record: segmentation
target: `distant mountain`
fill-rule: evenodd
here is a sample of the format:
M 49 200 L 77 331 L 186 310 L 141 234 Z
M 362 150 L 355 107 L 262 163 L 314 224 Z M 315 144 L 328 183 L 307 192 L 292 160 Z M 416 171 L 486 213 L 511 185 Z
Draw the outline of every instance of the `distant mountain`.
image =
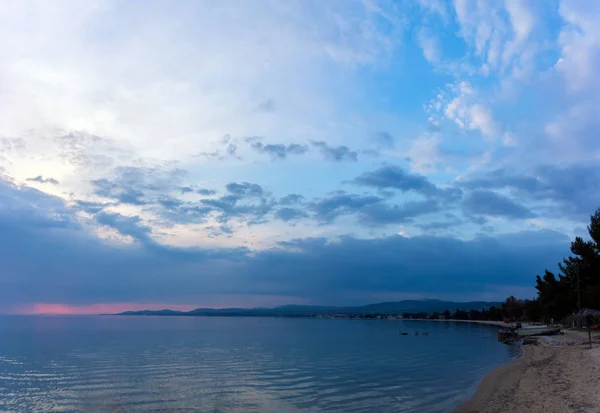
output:
M 164 316 L 268 316 L 272 317 L 299 316 L 311 316 L 341 314 L 345 315 L 352 314 L 360 315 L 373 314 L 390 314 L 417 313 L 422 312 L 426 313 L 439 312 L 446 310 L 453 312 L 457 310 L 477 310 L 488 309 L 493 306 L 499 306 L 501 302 L 486 302 L 482 301 L 462 302 L 456 302 L 429 299 L 425 300 L 406 300 L 395 302 L 388 302 L 351 307 L 320 306 L 306 305 L 285 305 L 272 308 L 230 308 L 222 309 L 200 308 L 187 312 L 176 311 L 167 309 L 154 311 L 153 310 L 131 311 L 122 312 L 117 315 L 141 315 Z

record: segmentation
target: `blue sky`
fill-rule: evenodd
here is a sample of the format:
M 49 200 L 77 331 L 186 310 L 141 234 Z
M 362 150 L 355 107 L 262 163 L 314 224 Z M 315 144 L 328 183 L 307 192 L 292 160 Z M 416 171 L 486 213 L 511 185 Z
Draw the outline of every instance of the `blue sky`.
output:
M 76 309 L 172 306 L 250 306 L 294 303 L 353 304 L 408 298 L 501 299 L 510 294 L 532 298 L 534 277 L 568 254 L 569 238 L 584 234 L 589 215 L 600 206 L 600 144 L 597 111 L 600 88 L 600 5 L 590 1 L 312 1 L 147 2 L 143 7 L 128 1 L 18 1 L 0 10 L 0 243 L 0 312 L 30 312 L 53 305 Z

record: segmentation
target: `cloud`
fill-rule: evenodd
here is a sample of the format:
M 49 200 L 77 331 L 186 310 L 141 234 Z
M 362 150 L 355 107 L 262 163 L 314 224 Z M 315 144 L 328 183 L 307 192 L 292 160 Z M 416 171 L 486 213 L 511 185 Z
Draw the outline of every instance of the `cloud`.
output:
M 424 201 L 415 201 L 409 202 L 399 205 L 389 205 L 381 203 L 373 204 L 360 209 L 359 219 L 365 224 L 370 225 L 386 225 L 396 223 L 403 223 L 412 222 L 412 219 L 418 216 L 425 215 L 439 211 L 441 206 L 434 200 L 426 200 Z
M 358 293 L 360 303 L 373 302 L 380 293 L 395 294 L 417 293 L 432 296 L 454 294 L 465 297 L 499 289 L 495 298 L 503 298 L 506 286 L 521 286 L 531 288 L 534 276 L 545 267 L 554 268 L 555 263 L 568 252 L 568 237 L 552 231 L 525 232 L 465 241 L 446 237 L 406 237 L 396 236 L 373 239 L 342 238 L 334 242 L 319 238 L 284 242 L 281 247 L 250 254 L 243 250 L 227 249 L 218 250 L 162 248 L 150 242 L 117 247 L 101 242 L 81 228 L 70 227 L 57 229 L 41 220 L 54 220 L 50 214 L 33 220 L 31 215 L 22 215 L 15 221 L 16 208 L 0 213 L 0 229 L 5 236 L 0 239 L 0 258 L 4 264 L 0 279 L 0 310 L 7 311 L 26 304 L 38 302 L 79 305 L 116 302 L 162 302 L 200 305 L 216 295 L 275 296 L 293 297 L 323 304 L 354 304 Z M 149 232 L 136 217 L 127 217 L 117 214 L 100 214 L 100 222 L 139 239 L 147 239 Z M 33 195 L 42 206 L 56 205 L 60 200 L 35 192 L 23 194 L 15 187 L 4 185 L 0 191 L 3 197 L 24 202 Z M 223 227 L 218 230 L 226 233 L 229 228 Z
M 191 156 L 196 157 L 203 157 L 209 160 L 226 161 L 231 159 L 240 161 L 244 160 L 237 154 L 238 145 L 235 143 L 233 141 L 229 135 L 225 135 L 218 143 L 219 148 L 212 152 L 200 152 Z
M 227 191 L 236 196 L 243 197 L 259 197 L 264 194 L 264 190 L 260 185 L 246 182 L 239 183 L 233 182 L 226 185 Z
M 97 222 L 101 225 L 105 225 L 115 229 L 123 235 L 129 236 L 144 243 L 153 243 L 150 237 L 151 229 L 141 224 L 141 219 L 137 216 L 129 217 L 116 213 L 107 213 L 101 212 L 95 216 Z
M 275 214 L 276 218 L 286 222 L 297 220 L 302 218 L 306 218 L 309 216 L 306 212 L 296 208 L 284 207 L 277 210 Z
M 228 194 L 218 198 L 212 199 L 204 199 L 200 200 L 201 207 L 187 207 L 182 209 L 182 213 L 186 215 L 191 211 L 200 216 L 204 217 L 211 213 L 216 213 L 217 222 L 225 223 L 235 218 L 245 220 L 247 224 L 256 224 L 266 222 L 266 216 L 272 211 L 276 204 L 269 193 L 265 191 L 260 185 L 247 182 L 231 182 L 225 186 Z
M 381 234 L 451 234 L 457 238 L 418 239 L 432 252 L 448 243 L 450 250 L 486 245 L 506 247 L 501 235 L 521 226 L 543 225 L 574 234 L 600 204 L 598 119 L 600 50 L 599 9 L 595 2 L 561 0 L 549 5 L 543 2 L 464 0 L 418 0 L 419 7 L 388 1 L 289 1 L 284 4 L 236 2 L 234 7 L 217 2 L 189 2 L 177 8 L 158 2 L 142 14 L 122 2 L 74 2 L 55 4 L 25 0 L 0 11 L 0 76 L 1 80 L 0 169 L 3 182 L 0 188 L 0 220 L 8 240 L 19 240 L 2 257 L 22 257 L 0 271 L 0 293 L 20 282 L 17 275 L 37 265 L 40 284 L 22 283 L 21 296 L 43 297 L 47 276 L 67 290 L 54 297 L 77 297 L 78 292 L 125 298 L 136 291 L 115 278 L 113 288 L 108 281 L 114 272 L 143 287 L 147 300 L 153 291 L 170 292 L 164 274 L 180 289 L 184 284 L 203 294 L 259 294 L 301 292 L 303 300 L 317 299 L 324 291 L 314 279 L 282 280 L 256 263 L 263 259 L 280 264 L 281 272 L 297 259 L 300 267 L 311 269 L 304 257 L 331 254 L 339 243 L 342 252 L 379 247 L 412 248 L 418 241 L 391 240 Z M 417 260 L 388 266 L 380 278 L 387 280 L 388 271 L 410 273 Z M 295 256 L 280 242 L 318 234 L 321 240 L 298 240 Z M 484 258 L 492 261 L 522 257 L 499 249 Z M 319 256 L 311 262 L 336 272 L 348 263 L 321 261 Z M 16 246 L 27 238 L 34 242 L 34 253 L 19 255 Z M 513 240 L 539 246 L 542 241 L 522 232 Z M 325 283 L 342 285 L 341 279 L 318 274 Z M 537 256 L 525 260 L 542 268 L 541 247 Z M 1 278 L 7 270 L 14 274 L 8 283 Z M 425 289 L 427 279 L 412 282 Z M 110 26 L 110 36 L 96 36 Z M 405 57 L 417 53 L 408 66 Z M 357 275 L 358 285 L 370 286 Z
M 404 192 L 413 191 L 427 197 L 438 197 L 443 198 L 448 201 L 459 199 L 462 195 L 462 191 L 457 188 L 440 189 L 424 176 L 407 173 L 405 170 L 398 166 L 392 165 L 385 166 L 373 171 L 365 172 L 351 182 L 360 185 L 372 187 L 382 190 L 385 189 L 395 189 Z
M 423 52 L 423 55 L 428 62 L 432 64 L 439 64 L 441 57 L 441 53 L 439 44 L 436 38 L 431 35 L 427 30 L 422 29 L 417 32 L 416 38 Z
M 196 192 L 200 194 L 200 195 L 207 196 L 215 195 L 217 193 L 215 190 L 211 189 L 201 188 L 202 189 L 198 189 Z
M 54 185 L 58 185 L 59 183 L 59 181 L 51 177 L 47 178 L 44 178 L 40 175 L 39 175 L 34 178 L 27 178 L 27 182 L 28 181 L 43 183 L 49 183 Z
M 474 130 L 478 130 L 488 139 L 496 139 L 501 132 L 501 128 L 499 124 L 495 119 L 490 108 L 479 101 L 473 88 L 466 82 L 461 82 L 453 88 L 455 95 L 445 106 L 444 111 L 444 115 L 449 119 L 454 121 L 461 129 Z
M 268 154 L 274 159 L 285 159 L 289 155 L 301 155 L 307 152 L 308 148 L 304 145 L 296 144 L 290 144 L 286 145 L 282 144 L 264 144 L 258 141 L 251 143 L 252 148 L 260 153 Z
M 550 200 L 556 202 L 562 214 L 571 216 L 577 219 L 586 219 L 588 215 L 600 205 L 600 169 L 593 165 L 574 165 L 562 167 L 552 165 L 538 166 L 531 173 L 521 173 L 505 169 L 497 169 L 471 178 L 460 183 L 467 188 L 500 189 L 507 188 L 513 190 L 516 196 L 524 200 Z
M 303 195 L 297 194 L 289 194 L 279 199 L 279 204 L 284 205 L 291 205 L 301 203 L 304 199 Z
M 559 10 L 560 15 L 565 22 L 558 37 L 558 44 L 560 48 L 560 57 L 556 63 L 556 68 L 564 77 L 565 83 L 570 93 L 586 92 L 597 93 L 600 86 L 600 82 L 597 75 L 597 71 L 600 66 L 600 31 L 596 23 L 600 17 L 600 6 L 595 2 L 567 1 L 560 1 Z
M 124 204 L 140 205 L 144 205 L 147 203 L 141 198 L 145 197 L 143 192 L 133 188 L 123 188 L 116 184 L 104 178 L 92 181 L 92 184 L 96 187 L 95 194 L 108 198 L 112 198 Z
M 346 161 L 351 161 L 356 162 L 358 159 L 358 153 L 349 149 L 348 147 L 343 145 L 335 147 L 329 146 L 326 142 L 320 141 L 313 141 L 311 144 L 320 150 L 326 160 L 337 162 Z
M 418 224 L 417 227 L 427 232 L 432 232 L 445 231 L 463 224 L 463 221 L 457 218 L 446 221 L 436 221 L 423 224 Z
M 434 212 L 439 211 L 440 207 L 436 201 L 432 200 L 409 202 L 400 205 L 394 204 L 391 205 L 384 202 L 384 198 L 371 195 L 363 195 L 351 194 L 343 191 L 339 191 L 326 197 L 316 200 L 309 204 L 310 209 L 313 211 L 315 219 L 323 223 L 331 223 L 337 218 L 342 216 L 353 215 L 364 225 L 384 225 L 409 222 L 416 216 L 428 214 Z
M 275 111 L 276 105 L 274 100 L 272 99 L 265 99 L 259 103 L 258 108 L 263 111 L 267 112 L 271 112 Z
M 435 137 L 425 136 L 427 137 L 421 137 L 415 140 L 409 150 L 408 155 L 410 162 L 411 170 L 412 170 L 418 173 L 425 174 L 435 172 L 438 166 L 443 160 L 440 154 L 439 149 L 440 140 Z
M 390 133 L 382 131 L 375 134 L 375 142 L 376 142 L 378 146 L 380 146 L 384 148 L 392 148 L 395 144 L 395 139 Z
M 36 189 L 25 186 L 19 187 L 13 183 L 0 179 L 0 221 L 8 221 L 15 220 L 12 225 L 19 226 L 27 230 L 32 229 L 65 228 L 79 228 L 80 224 L 78 220 L 65 205 L 61 199 L 48 196 L 43 192 Z
M 515 219 L 523 219 L 536 217 L 527 207 L 517 203 L 505 196 L 492 191 L 484 190 L 475 190 L 466 195 L 462 203 L 462 208 L 465 213 L 469 215 L 480 215 L 500 217 Z
M 365 172 L 351 182 L 359 185 L 368 186 L 380 189 L 397 189 L 404 192 L 409 191 L 413 191 L 430 196 L 438 192 L 438 188 L 425 177 L 408 173 L 398 166 L 391 165 L 385 166 L 373 171 Z
M 376 204 L 382 201 L 382 198 L 370 195 L 362 195 L 350 194 L 343 191 L 339 191 L 324 198 L 318 200 L 311 203 L 310 207 L 314 212 L 317 219 L 322 222 L 331 222 L 336 218 L 343 215 L 353 214 L 359 211 L 366 206 Z
M 429 13 L 440 16 L 445 22 L 448 17 L 448 13 L 447 9 L 446 4 L 443 0 L 418 0 L 417 3 Z

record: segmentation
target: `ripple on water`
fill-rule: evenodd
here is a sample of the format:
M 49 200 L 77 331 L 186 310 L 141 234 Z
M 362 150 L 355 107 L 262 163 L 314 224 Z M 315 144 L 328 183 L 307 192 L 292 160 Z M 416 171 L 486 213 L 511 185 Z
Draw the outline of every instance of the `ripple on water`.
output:
M 60 334 L 53 330 L 20 328 L 28 334 L 10 335 L 12 320 L 0 316 L 0 410 L 9 412 L 42 411 L 85 412 L 270 412 L 285 413 L 366 412 L 449 412 L 464 398 L 486 371 L 514 356 L 496 342 L 494 329 L 428 324 L 429 336 L 398 336 L 398 322 L 298 319 L 287 319 L 151 318 L 87 318 L 85 326 L 77 324 L 81 319 L 66 319 L 57 324 Z M 425 329 L 412 322 L 411 328 Z M 27 325 L 27 317 L 20 321 Z

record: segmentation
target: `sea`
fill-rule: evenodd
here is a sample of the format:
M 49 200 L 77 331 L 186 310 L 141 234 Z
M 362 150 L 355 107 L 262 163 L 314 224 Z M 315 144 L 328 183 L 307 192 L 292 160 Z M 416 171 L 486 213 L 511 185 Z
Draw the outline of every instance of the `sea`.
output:
M 467 323 L 385 320 L 300 318 L 112 316 L 16 316 L 0 316 L 0 412 L 152 412 L 249 413 L 402 412 L 451 412 L 474 393 L 478 383 L 488 371 L 518 356 L 519 348 L 497 342 L 494 326 Z

